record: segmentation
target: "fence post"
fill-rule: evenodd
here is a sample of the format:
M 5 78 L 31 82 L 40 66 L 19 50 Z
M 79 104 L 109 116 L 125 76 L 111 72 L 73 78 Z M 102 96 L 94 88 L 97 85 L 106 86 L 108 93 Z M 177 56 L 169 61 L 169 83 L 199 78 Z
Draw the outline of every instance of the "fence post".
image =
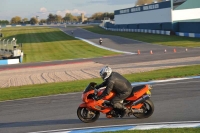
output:
M 6 49 L 8 52 L 8 44 L 9 40 L 8 38 L 6 45 Z
M 5 39 L 3 41 L 3 54 L 5 54 L 5 47 L 4 43 Z
M 1 45 L 1 38 L 0 41 L 0 50 L 2 50 Z

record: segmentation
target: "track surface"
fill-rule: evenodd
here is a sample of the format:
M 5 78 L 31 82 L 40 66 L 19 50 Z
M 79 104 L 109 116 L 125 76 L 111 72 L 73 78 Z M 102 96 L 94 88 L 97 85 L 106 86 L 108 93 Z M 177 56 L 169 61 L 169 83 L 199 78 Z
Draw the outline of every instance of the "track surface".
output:
M 12 68 L 20 68 L 36 66 L 43 66 L 50 65 L 65 64 L 84 61 L 92 61 L 104 64 L 119 64 L 132 63 L 139 62 L 152 61 L 161 60 L 172 59 L 188 57 L 193 57 L 200 56 L 200 48 L 188 48 L 188 49 L 187 53 L 184 48 L 177 47 L 179 48 L 173 47 L 163 46 L 159 45 L 146 43 L 144 42 L 140 42 L 120 37 L 108 35 L 102 35 L 94 33 L 78 28 L 69 28 L 57 27 L 55 28 L 59 28 L 63 31 L 68 34 L 71 34 L 72 29 L 74 32 L 74 36 L 86 39 L 93 42 L 97 44 L 100 37 L 104 38 L 103 39 L 103 46 L 111 48 L 118 50 L 137 53 L 138 48 L 139 49 L 141 53 L 140 55 L 127 55 L 110 57 L 102 58 L 97 58 L 87 59 L 81 60 L 83 59 L 70 60 L 54 61 L 50 62 L 46 62 L 30 63 L 22 64 L 8 65 L 0 66 L 0 70 L 2 70 Z M 150 50 L 153 50 L 153 55 L 150 55 Z M 176 53 L 172 52 L 174 48 L 176 48 Z M 165 48 L 167 51 L 167 53 L 164 53 Z
M 155 84 L 153 85 L 152 96 L 152 101 L 154 102 L 155 110 L 154 114 L 150 118 L 144 119 L 137 119 L 134 117 L 129 117 L 121 119 L 108 119 L 104 117 L 106 116 L 101 114 L 100 119 L 93 123 L 83 123 L 77 118 L 76 111 L 78 106 L 81 102 L 81 93 L 56 96 L 19 100 L 15 101 L 1 102 L 0 105 L 0 133 L 21 133 L 37 131 L 50 130 L 85 127 L 102 126 L 112 125 L 129 124 L 143 123 L 164 122 L 189 121 L 200 121 L 200 114 L 198 110 L 200 110 L 200 93 L 199 89 L 200 83 L 200 79 L 195 80 L 186 80 L 175 82 L 170 82 Z
M 183 81 L 155 84 L 152 93 L 152 99 L 155 105 L 155 112 L 149 119 L 137 119 L 133 117 L 132 118 L 114 119 L 108 120 L 103 114 L 97 122 L 88 124 L 83 123 L 76 117 L 76 110 L 81 101 L 81 93 L 46 97 L 37 98 L 3 102 L 0 103 L 0 133 L 21 133 L 37 131 L 84 127 L 102 126 L 113 125 L 141 123 L 164 122 L 187 121 L 200 121 L 200 112 L 199 114 L 200 106 L 199 97 L 200 93 L 199 89 L 200 83 L 200 79 L 195 79 L 191 80 L 185 80 Z M 115 49 L 132 52 L 136 52 L 139 48 L 141 51 L 141 55 L 126 55 L 102 58 L 87 59 L 104 64 L 122 64 L 139 62 L 172 59 L 188 57 L 195 57 L 200 56 L 199 48 L 193 49 L 188 49 L 188 52 L 185 52 L 185 48 L 178 48 L 177 53 L 173 53 L 173 47 L 154 45 L 139 42 L 124 38 L 104 35 L 100 35 L 79 29 L 68 29 L 62 28 L 67 34 L 74 30 L 75 37 L 76 36 L 98 43 L 98 40 L 101 36 L 104 40 L 103 44 Z M 6 69 L 30 67 L 31 66 L 41 66 L 61 64 L 66 64 L 74 62 L 80 62 L 84 60 L 80 60 L 68 61 L 59 61 L 35 63 L 21 64 L 5 66 L 0 66 L 0 70 L 2 71 Z M 153 50 L 155 54 L 150 55 L 148 50 Z M 190 64 L 200 64 L 198 60 Z M 166 47 L 169 52 L 165 53 L 163 52 Z

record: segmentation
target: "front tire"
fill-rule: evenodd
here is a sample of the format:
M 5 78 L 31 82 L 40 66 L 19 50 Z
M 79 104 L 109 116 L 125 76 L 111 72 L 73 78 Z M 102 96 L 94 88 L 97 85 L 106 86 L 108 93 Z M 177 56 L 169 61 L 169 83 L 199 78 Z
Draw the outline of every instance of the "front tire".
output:
M 141 109 L 145 110 L 144 111 L 141 115 L 141 113 L 139 114 L 132 114 L 137 118 L 142 119 L 143 118 L 147 118 L 151 116 L 153 114 L 154 110 L 154 106 L 153 102 L 149 99 L 147 100 L 143 103 L 143 105 Z
M 100 114 L 100 112 L 99 111 L 95 111 L 89 110 L 85 107 L 78 107 L 77 111 L 77 115 L 79 119 L 83 122 L 88 123 L 94 122 L 99 118 Z

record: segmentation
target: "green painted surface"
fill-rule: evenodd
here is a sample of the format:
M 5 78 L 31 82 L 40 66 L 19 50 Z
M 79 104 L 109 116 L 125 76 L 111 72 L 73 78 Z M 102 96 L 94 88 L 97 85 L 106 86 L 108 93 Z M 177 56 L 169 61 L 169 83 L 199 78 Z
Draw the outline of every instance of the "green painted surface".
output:
M 173 21 L 173 23 L 178 22 L 200 22 L 200 18 L 198 19 L 191 19 L 183 20 Z
M 174 10 L 178 10 L 189 9 L 196 8 L 200 8 L 200 0 L 187 0 L 187 1 L 175 8 Z

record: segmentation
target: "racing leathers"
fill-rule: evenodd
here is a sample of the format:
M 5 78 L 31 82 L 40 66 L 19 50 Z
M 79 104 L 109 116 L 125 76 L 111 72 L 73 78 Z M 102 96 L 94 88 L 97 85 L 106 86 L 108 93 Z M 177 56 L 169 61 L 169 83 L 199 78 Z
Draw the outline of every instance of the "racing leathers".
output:
M 100 99 L 101 99 L 107 95 L 112 91 L 114 91 L 116 94 L 111 100 L 110 102 L 114 109 L 118 109 L 123 110 L 124 108 L 124 110 L 126 109 L 121 102 L 123 100 L 130 96 L 131 92 L 132 92 L 132 88 L 131 84 L 128 80 L 118 73 L 116 72 L 112 72 L 112 73 L 104 82 L 99 85 L 98 85 L 94 88 L 98 89 L 102 87 L 103 87 L 107 86 L 106 87 L 102 94 L 97 98 Z

